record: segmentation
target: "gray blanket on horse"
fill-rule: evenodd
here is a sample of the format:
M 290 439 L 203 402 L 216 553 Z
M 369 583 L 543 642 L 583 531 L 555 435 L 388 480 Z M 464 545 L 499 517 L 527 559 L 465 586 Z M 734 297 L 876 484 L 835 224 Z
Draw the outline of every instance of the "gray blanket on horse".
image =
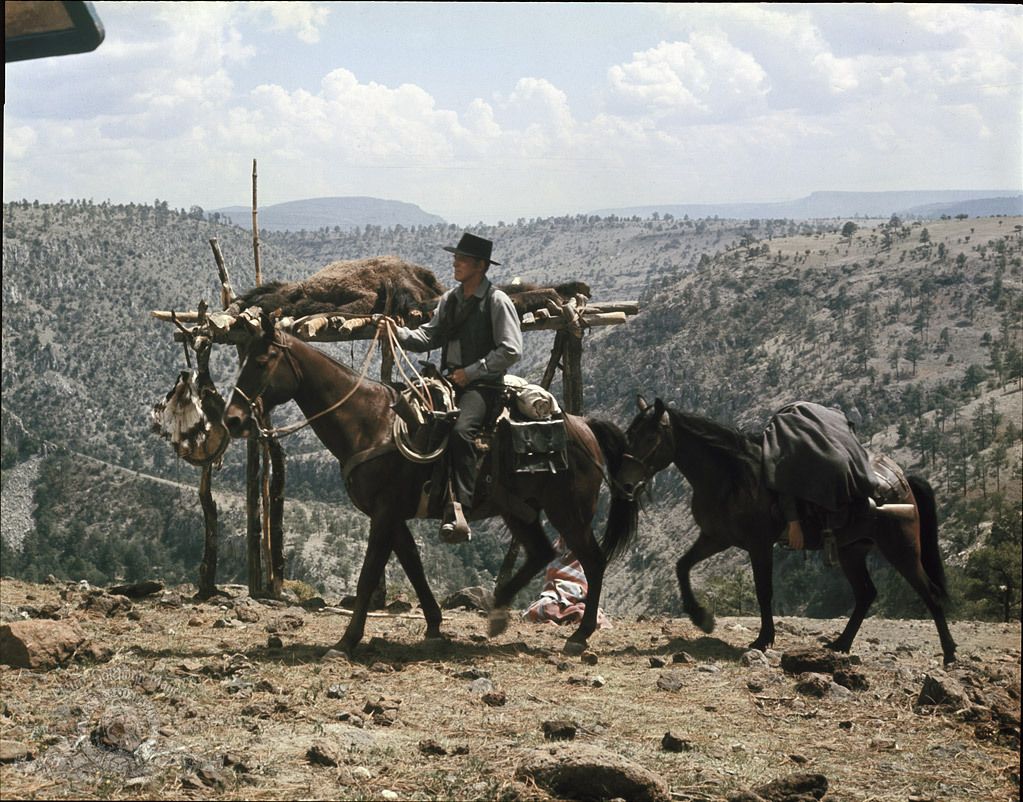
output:
M 797 402 L 781 408 L 771 419 L 763 433 L 763 467 L 766 484 L 772 490 L 790 495 L 832 511 L 843 509 L 851 500 L 869 497 L 874 493 L 875 481 L 868 454 L 857 439 L 850 423 L 842 411 L 809 402 Z

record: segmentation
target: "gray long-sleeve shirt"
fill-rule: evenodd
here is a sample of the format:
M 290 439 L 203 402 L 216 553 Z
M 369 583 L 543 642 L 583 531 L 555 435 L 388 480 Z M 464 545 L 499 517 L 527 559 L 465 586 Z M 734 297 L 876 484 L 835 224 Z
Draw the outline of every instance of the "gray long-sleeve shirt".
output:
M 484 357 L 463 368 L 470 382 L 501 377 L 521 356 L 523 345 L 520 321 L 514 306 L 506 293 L 495 288 L 490 305 L 490 314 L 495 348 Z M 461 283 L 443 294 L 431 319 L 416 330 L 397 326 L 396 335 L 400 343 L 412 352 L 425 352 L 444 345 L 442 321 L 449 319 L 450 305 L 455 304 L 455 315 L 466 301 Z M 447 343 L 448 348 L 447 357 L 450 364 L 461 364 L 461 344 L 456 336 Z M 474 294 L 482 303 L 490 286 L 490 281 L 484 277 Z

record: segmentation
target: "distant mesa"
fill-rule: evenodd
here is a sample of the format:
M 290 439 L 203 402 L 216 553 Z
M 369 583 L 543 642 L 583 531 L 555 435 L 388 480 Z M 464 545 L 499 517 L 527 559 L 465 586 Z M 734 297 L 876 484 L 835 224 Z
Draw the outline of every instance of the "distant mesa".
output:
M 841 192 L 834 191 L 818 192 L 797 200 L 761 203 L 699 204 L 669 204 L 597 210 L 590 214 L 602 217 L 610 216 L 647 218 L 656 213 L 660 215 L 670 214 L 674 217 L 734 219 L 787 219 L 800 220 L 859 217 L 887 218 L 893 214 L 910 217 L 933 218 L 963 214 L 973 217 L 1001 215 L 1023 215 L 1023 195 L 1017 190 L 942 190 L 936 191 Z
M 391 228 L 397 225 L 408 226 L 429 226 L 446 222 L 442 217 L 425 212 L 416 204 L 368 197 L 327 197 L 286 202 L 257 209 L 259 228 L 269 231 L 314 231 L 323 228 L 333 229 L 336 225 L 345 231 L 369 225 Z M 246 228 L 251 227 L 251 207 L 233 206 L 208 211 L 218 213 L 235 224 Z

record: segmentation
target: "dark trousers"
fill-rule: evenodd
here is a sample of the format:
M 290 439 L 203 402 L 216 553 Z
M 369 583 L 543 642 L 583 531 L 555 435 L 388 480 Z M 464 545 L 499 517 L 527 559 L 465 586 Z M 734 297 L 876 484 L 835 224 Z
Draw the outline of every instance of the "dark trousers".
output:
M 495 388 L 469 385 L 458 398 L 459 414 L 450 437 L 448 450 L 451 462 L 453 486 L 455 499 L 463 506 L 463 510 L 467 513 L 472 507 L 477 468 L 477 451 L 475 447 L 475 439 L 484 426 L 498 392 Z

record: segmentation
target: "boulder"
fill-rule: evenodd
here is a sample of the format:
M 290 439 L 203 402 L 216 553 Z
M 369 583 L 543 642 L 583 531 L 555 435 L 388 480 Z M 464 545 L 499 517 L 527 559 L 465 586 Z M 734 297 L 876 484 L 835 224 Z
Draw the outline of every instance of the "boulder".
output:
M 16 668 L 47 669 L 62 665 L 70 661 L 89 641 L 85 635 L 74 622 L 39 619 L 33 619 L 0 625 L 0 662 Z
M 532 781 L 553 795 L 563 799 L 582 800 L 623 798 L 635 802 L 670 802 L 671 796 L 667 783 L 660 777 L 642 766 L 615 753 L 590 746 L 573 743 L 569 745 L 559 745 L 529 753 L 516 771 L 515 779 L 527 782 Z
M 463 608 L 487 612 L 493 607 L 493 596 L 491 592 L 480 586 L 473 586 L 456 591 L 444 599 L 441 604 L 442 609 L 449 610 Z

